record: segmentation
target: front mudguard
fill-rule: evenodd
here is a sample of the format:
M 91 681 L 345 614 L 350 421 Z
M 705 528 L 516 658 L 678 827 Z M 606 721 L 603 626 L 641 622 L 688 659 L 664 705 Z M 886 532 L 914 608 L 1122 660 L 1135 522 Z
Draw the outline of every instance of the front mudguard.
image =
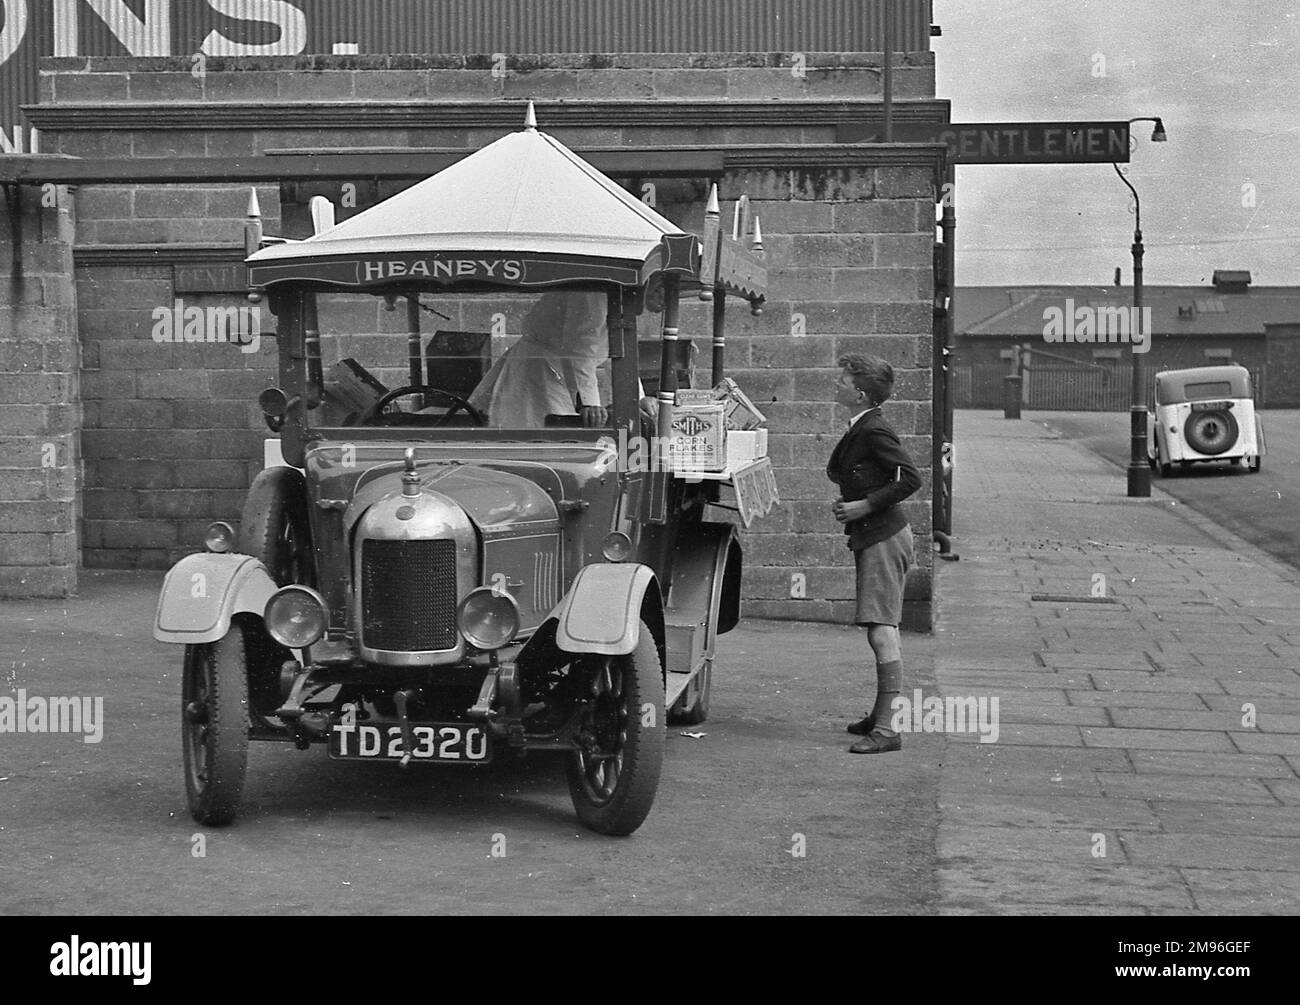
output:
M 159 642 L 197 644 L 213 642 L 225 636 L 236 614 L 249 613 L 262 618 L 267 602 L 278 588 L 260 561 L 248 555 L 228 553 L 199 553 L 182 558 L 168 573 L 161 591 L 153 634 Z
M 639 641 L 641 622 L 645 621 L 655 635 L 656 646 L 662 651 L 663 614 L 661 594 L 655 574 L 648 566 L 628 563 L 596 563 L 585 567 L 578 573 L 566 595 L 547 619 L 555 622 L 555 645 L 564 652 L 610 655 L 627 655 L 634 651 Z

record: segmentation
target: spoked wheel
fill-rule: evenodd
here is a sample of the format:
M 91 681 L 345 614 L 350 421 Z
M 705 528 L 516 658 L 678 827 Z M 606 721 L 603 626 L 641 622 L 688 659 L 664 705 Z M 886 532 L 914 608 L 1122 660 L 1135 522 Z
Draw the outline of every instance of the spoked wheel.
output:
M 204 825 L 218 826 L 230 823 L 235 818 L 246 771 L 248 739 L 248 702 L 243 628 L 233 624 L 227 634 L 216 642 L 186 646 L 183 676 L 182 717 L 184 768 L 189 809 L 195 820 Z
M 294 584 L 315 586 L 313 554 L 304 476 L 299 471 L 285 466 L 265 469 L 253 480 L 242 511 L 238 546 L 240 553 L 258 558 L 279 587 Z
M 583 825 L 607 835 L 626 835 L 635 831 L 648 815 L 657 790 L 665 744 L 664 686 L 658 656 L 650 629 L 642 622 L 637 648 L 628 656 L 594 656 L 584 662 L 589 675 L 585 683 L 588 707 L 580 729 L 582 747 L 568 758 L 567 773 L 572 800 Z

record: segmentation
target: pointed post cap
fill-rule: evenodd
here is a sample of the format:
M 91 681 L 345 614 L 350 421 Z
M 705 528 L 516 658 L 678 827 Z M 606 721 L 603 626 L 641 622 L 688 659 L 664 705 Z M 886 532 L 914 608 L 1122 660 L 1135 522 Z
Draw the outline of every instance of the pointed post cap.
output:
M 531 99 L 527 105 L 525 124 L 525 130 L 537 130 L 537 123 L 534 104 Z
M 720 216 L 720 208 L 718 196 L 718 188 L 715 182 L 711 188 L 709 197 L 706 208 L 706 214 Z
M 763 252 L 763 244 L 759 217 L 755 216 L 753 222 L 753 235 L 752 250 L 756 252 Z
M 250 218 L 260 218 L 261 214 L 257 191 L 255 187 L 250 187 L 246 216 Z

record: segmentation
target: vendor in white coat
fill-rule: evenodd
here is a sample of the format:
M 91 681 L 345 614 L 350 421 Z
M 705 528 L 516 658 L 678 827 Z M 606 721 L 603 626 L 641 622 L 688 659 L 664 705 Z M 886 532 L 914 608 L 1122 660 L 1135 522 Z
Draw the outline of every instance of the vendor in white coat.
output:
M 548 415 L 581 415 L 584 428 L 608 426 L 609 410 L 601 392 L 598 369 L 608 359 L 607 302 L 605 294 L 554 290 L 543 295 L 524 317 L 522 337 L 492 368 L 469 397 L 470 404 L 487 415 L 488 425 L 499 428 L 541 428 Z M 641 413 L 653 424 L 656 402 L 645 396 L 638 380 Z
M 600 427 L 608 424 L 608 410 L 602 402 L 597 380 L 597 368 L 608 356 L 606 315 L 607 305 L 605 294 L 554 290 L 543 295 L 524 317 L 522 338 L 495 364 L 469 398 L 470 404 L 486 414 L 491 427 L 541 428 L 547 415 L 581 415 L 585 427 Z

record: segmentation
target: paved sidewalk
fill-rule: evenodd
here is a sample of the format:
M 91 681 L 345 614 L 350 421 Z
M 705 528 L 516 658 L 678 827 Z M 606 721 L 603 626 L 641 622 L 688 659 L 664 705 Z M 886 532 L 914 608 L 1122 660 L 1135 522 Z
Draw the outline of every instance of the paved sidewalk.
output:
M 976 734 L 949 736 L 940 778 L 939 889 L 941 913 L 1280 914 L 1300 912 L 1300 575 L 1154 489 L 1150 500 L 1126 499 L 1124 472 L 1032 420 L 1005 420 L 996 412 L 957 413 L 954 541 L 961 561 L 938 564 L 939 624 L 933 648 L 936 683 L 943 695 L 999 697 L 1001 730 L 995 743 L 980 743 Z M 1090 602 L 1103 583 L 1110 603 Z

